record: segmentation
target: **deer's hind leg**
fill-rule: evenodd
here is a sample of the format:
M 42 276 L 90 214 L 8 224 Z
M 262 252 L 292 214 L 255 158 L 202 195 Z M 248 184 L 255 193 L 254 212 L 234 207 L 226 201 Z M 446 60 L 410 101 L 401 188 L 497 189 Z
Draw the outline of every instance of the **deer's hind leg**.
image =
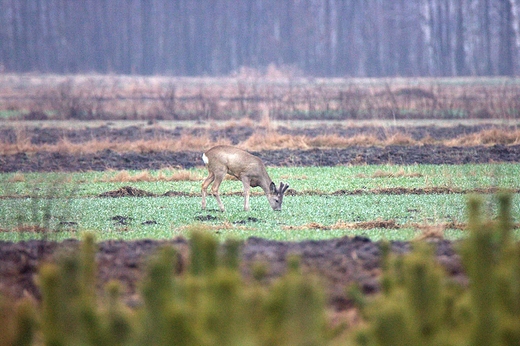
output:
M 202 209 L 204 210 L 206 207 L 206 203 L 207 189 L 211 183 L 215 180 L 215 174 L 212 172 L 210 172 L 209 175 L 204 181 L 202 185 Z

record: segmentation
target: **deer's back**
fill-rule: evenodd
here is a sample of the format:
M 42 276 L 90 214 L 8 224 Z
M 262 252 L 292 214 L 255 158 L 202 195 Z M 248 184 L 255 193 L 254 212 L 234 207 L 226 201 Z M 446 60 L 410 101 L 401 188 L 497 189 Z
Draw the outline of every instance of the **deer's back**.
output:
M 264 165 L 259 158 L 241 149 L 231 146 L 221 145 L 223 146 L 216 146 L 205 152 L 208 162 L 208 167 L 210 170 L 215 169 L 226 169 L 228 173 L 237 177 L 243 174 L 262 174 L 265 169 Z

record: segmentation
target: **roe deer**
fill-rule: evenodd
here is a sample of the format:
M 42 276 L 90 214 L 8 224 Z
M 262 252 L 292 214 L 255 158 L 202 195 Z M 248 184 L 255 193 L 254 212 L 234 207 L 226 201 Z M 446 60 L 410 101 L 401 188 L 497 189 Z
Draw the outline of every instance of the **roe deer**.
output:
M 206 203 L 207 189 L 212 182 L 213 184 L 211 191 L 216 199 L 221 211 L 226 211 L 220 198 L 218 190 L 220 185 L 227 173 L 235 177 L 243 183 L 244 193 L 244 210 L 249 211 L 249 205 L 250 187 L 255 187 L 259 186 L 263 189 L 270 204 L 273 210 L 280 211 L 284 194 L 290 185 L 280 183 L 278 188 L 271 180 L 261 159 L 241 149 L 230 146 L 221 145 L 211 148 L 201 156 L 208 170 L 209 175 L 204 181 L 202 185 L 202 209 L 206 209 Z

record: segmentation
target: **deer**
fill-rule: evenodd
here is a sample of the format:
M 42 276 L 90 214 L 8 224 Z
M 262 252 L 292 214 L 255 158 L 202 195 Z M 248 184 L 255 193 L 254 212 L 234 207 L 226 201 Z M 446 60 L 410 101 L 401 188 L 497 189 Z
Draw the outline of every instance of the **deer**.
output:
M 242 182 L 243 186 L 244 204 L 244 210 L 249 212 L 250 208 L 249 200 L 251 187 L 261 187 L 265 193 L 270 205 L 274 211 L 280 211 L 284 195 L 290 185 L 281 182 L 278 188 L 268 175 L 264 164 L 260 158 L 246 151 L 233 146 L 223 145 L 215 146 L 203 153 L 202 158 L 208 170 L 209 175 L 204 181 L 202 185 L 202 209 L 205 210 L 206 206 L 206 199 L 208 186 L 213 183 L 211 190 L 218 204 L 220 211 L 224 212 L 225 208 L 219 196 L 219 188 L 222 181 L 227 174 L 233 176 Z

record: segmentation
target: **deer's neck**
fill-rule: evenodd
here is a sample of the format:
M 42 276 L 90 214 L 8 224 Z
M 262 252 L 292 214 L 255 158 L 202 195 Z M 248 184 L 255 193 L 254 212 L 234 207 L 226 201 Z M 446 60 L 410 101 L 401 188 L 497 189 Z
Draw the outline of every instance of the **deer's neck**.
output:
M 272 181 L 269 176 L 264 177 L 266 178 L 261 179 L 260 183 L 259 181 L 259 186 L 262 188 L 266 195 L 269 195 L 270 193 L 270 186 L 272 182 Z

